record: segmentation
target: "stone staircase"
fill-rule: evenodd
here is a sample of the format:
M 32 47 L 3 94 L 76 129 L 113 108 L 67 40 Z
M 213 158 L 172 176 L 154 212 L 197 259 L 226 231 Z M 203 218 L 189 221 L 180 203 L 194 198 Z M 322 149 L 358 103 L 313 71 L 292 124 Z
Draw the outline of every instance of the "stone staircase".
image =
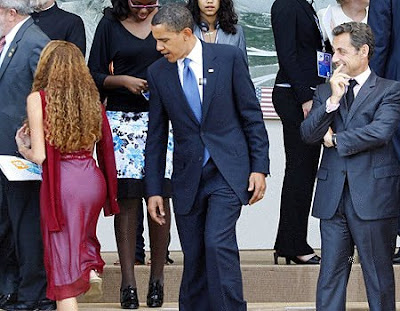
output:
M 249 304 L 248 309 L 252 311 L 260 310 L 295 311 L 315 310 L 315 298 L 316 284 L 320 266 L 285 265 L 283 258 L 278 266 L 273 264 L 273 251 L 269 250 L 255 251 L 241 251 L 241 263 L 245 298 Z M 96 303 L 85 303 L 83 298 L 79 298 L 81 310 L 112 310 L 119 309 L 120 267 L 113 264 L 118 258 L 116 253 L 102 253 L 106 265 L 103 276 L 103 283 L 104 295 L 102 300 Z M 183 258 L 181 252 L 172 252 L 170 257 L 176 260 L 174 264 L 165 266 L 165 274 L 164 307 L 158 310 L 178 310 L 177 305 Z M 356 256 L 349 281 L 347 298 L 349 310 L 355 311 L 368 310 L 364 284 L 361 268 Z M 145 305 L 150 267 L 146 265 L 136 265 L 135 269 L 139 298 L 142 304 L 140 309 L 147 310 Z M 395 266 L 396 284 L 400 284 L 400 266 Z M 396 300 L 400 302 L 400 291 L 397 290 Z M 400 303 L 397 309 L 400 310 Z

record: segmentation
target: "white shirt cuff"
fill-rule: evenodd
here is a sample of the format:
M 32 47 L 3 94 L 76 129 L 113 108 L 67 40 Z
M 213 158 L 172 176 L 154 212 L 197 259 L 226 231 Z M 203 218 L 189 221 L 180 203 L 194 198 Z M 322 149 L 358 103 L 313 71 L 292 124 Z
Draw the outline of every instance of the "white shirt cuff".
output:
M 336 111 L 339 108 L 340 104 L 341 103 L 333 104 L 331 102 L 329 97 L 326 101 L 326 112 L 329 113 Z

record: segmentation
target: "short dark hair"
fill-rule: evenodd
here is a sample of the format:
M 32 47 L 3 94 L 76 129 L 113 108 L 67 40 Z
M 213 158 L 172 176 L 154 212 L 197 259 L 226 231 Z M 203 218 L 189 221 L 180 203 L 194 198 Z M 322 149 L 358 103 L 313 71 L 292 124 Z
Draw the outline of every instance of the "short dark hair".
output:
M 334 36 L 337 36 L 344 33 L 349 33 L 351 41 L 352 46 L 353 46 L 358 50 L 365 44 L 369 46 L 368 60 L 372 57 L 374 51 L 375 45 L 375 41 L 373 33 L 369 25 L 361 22 L 348 22 L 335 27 L 332 32 Z
M 154 26 L 162 24 L 165 25 L 168 30 L 176 32 L 179 32 L 186 28 L 190 28 L 193 32 L 194 26 L 194 21 L 191 13 L 183 4 L 177 3 L 170 3 L 162 6 L 159 10 L 154 16 L 151 23 Z

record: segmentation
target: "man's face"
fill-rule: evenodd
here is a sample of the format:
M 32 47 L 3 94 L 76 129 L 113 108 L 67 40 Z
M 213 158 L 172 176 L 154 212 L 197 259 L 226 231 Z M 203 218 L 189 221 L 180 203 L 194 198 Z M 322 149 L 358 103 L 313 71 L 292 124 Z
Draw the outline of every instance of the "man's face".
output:
M 156 49 L 157 47 L 157 51 L 161 52 L 166 59 L 171 63 L 175 63 L 178 59 L 183 58 L 187 55 L 188 45 L 188 36 L 187 32 L 191 30 L 187 28 L 178 33 L 173 31 L 168 30 L 162 23 L 158 25 L 152 26 L 152 33 L 157 42 Z
M 10 27 L 10 9 L 2 8 L 0 6 L 0 38 L 3 37 L 8 34 L 8 33 L 12 27 L 11 25 Z
M 333 38 L 333 45 L 334 54 L 332 60 L 336 67 L 343 64 L 341 72 L 345 73 L 352 77 L 354 77 L 365 71 L 368 65 L 368 50 L 365 44 L 359 51 L 351 44 L 350 33 L 343 33 Z
M 41 11 L 47 8 L 52 5 L 55 1 L 56 0 L 34 0 L 30 2 L 35 10 L 36 11 Z

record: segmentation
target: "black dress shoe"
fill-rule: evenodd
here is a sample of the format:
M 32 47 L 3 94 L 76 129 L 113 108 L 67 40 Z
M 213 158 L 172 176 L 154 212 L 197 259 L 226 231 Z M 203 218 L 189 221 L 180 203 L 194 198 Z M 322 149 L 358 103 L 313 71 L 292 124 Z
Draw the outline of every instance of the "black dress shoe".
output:
M 159 281 L 150 282 L 147 297 L 147 306 L 151 308 L 161 307 L 163 303 L 163 285 L 161 285 Z
M 2 309 L 9 311 L 29 311 L 38 310 L 36 309 L 37 305 L 36 302 L 32 301 L 34 302 L 18 302 L 14 304 L 7 306 L 6 306 Z
M 126 309 L 138 309 L 139 307 L 139 303 L 137 293 L 137 289 L 132 287 L 131 285 L 128 286 L 120 290 L 120 298 L 121 308 Z
M 0 309 L 3 309 L 8 306 L 14 305 L 17 301 L 17 295 L 16 293 L 13 293 L 9 294 L 5 294 L 0 296 Z
M 397 253 L 395 253 L 392 260 L 393 264 L 400 264 L 400 248 Z
M 50 311 L 55 310 L 57 309 L 56 302 L 52 300 L 46 298 L 46 299 L 41 300 L 37 302 L 37 305 L 36 310 L 45 311 Z
M 304 261 L 300 259 L 296 256 L 286 256 L 286 264 L 290 264 L 291 260 L 292 261 L 297 264 L 304 265 L 316 265 L 320 264 L 321 259 L 322 258 L 317 255 L 314 255 L 313 257 L 306 261 Z

